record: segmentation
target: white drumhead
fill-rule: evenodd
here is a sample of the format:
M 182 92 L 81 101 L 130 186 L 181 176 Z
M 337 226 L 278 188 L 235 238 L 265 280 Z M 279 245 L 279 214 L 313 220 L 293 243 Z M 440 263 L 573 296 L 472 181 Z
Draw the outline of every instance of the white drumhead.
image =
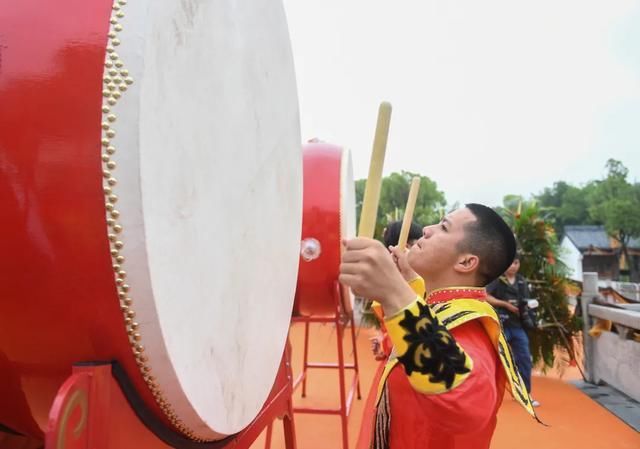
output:
M 356 206 L 355 183 L 353 173 L 353 165 L 350 150 L 343 148 L 341 161 L 340 196 L 340 214 L 341 238 L 350 239 L 356 237 Z M 343 304 L 348 310 L 353 310 L 354 302 L 354 296 L 350 289 L 346 287 L 342 289 L 344 299 Z
M 302 210 L 302 166 L 296 85 L 285 13 L 280 0 L 135 0 L 122 7 L 120 43 L 115 49 L 133 81 L 110 112 L 118 116 L 113 127 L 118 134 L 113 138 L 117 204 L 127 279 L 141 339 L 150 369 L 174 422 L 193 438 L 214 439 L 240 431 L 258 414 L 273 384 L 285 344 L 296 283 Z

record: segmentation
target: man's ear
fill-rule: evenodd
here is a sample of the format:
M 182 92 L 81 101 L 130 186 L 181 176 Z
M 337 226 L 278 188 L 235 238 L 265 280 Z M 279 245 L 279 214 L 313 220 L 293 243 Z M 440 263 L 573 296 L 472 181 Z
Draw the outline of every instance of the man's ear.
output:
M 454 270 L 461 274 L 468 274 L 473 273 L 477 271 L 479 266 L 479 257 L 475 255 L 467 253 L 468 254 L 461 254 L 458 258 L 457 262 L 454 266 Z

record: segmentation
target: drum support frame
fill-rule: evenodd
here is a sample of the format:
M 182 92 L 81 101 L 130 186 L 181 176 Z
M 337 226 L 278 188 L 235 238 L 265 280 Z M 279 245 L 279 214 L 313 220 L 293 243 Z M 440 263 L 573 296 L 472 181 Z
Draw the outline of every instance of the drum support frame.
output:
M 290 363 L 290 345 L 288 342 L 271 392 L 258 416 L 241 432 L 218 441 L 202 443 L 191 440 L 165 425 L 147 406 L 118 362 L 87 362 L 74 365 L 71 374 L 59 389 L 50 411 L 47 431 L 45 435 L 45 449 L 129 449 L 116 442 L 122 440 L 124 436 L 137 449 L 162 449 L 166 448 L 189 449 L 248 449 L 265 428 L 269 439 L 273 422 L 277 417 L 283 420 L 285 449 L 297 449 L 296 443 L 292 396 L 293 392 L 292 373 Z
M 342 286 L 336 280 L 334 284 L 333 295 L 335 306 L 335 315 L 325 317 L 315 316 L 303 316 L 291 318 L 293 322 L 304 323 L 305 328 L 304 339 L 303 368 L 293 384 L 294 391 L 302 384 L 302 397 L 306 397 L 307 376 L 309 368 L 322 369 L 337 369 L 339 377 L 340 407 L 336 408 L 294 407 L 294 413 L 313 414 L 339 415 L 341 419 L 342 439 L 342 449 L 348 449 L 348 417 L 350 413 L 354 395 L 357 395 L 357 399 L 361 399 L 358 359 L 354 316 L 352 310 L 347 310 L 343 304 Z M 332 323 L 336 325 L 338 359 L 337 363 L 325 363 L 309 362 L 309 332 L 311 323 Z M 349 325 L 353 351 L 353 363 L 345 363 L 343 344 L 344 335 Z M 345 387 L 346 370 L 354 370 L 354 375 L 348 392 Z M 346 320 L 341 319 L 346 315 Z

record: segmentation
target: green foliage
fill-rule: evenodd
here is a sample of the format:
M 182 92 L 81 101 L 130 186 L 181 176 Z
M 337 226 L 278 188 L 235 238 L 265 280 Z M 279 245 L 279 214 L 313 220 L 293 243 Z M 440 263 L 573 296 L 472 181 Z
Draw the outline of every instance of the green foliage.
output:
M 595 181 L 589 196 L 590 202 L 589 212 L 592 218 L 604 224 L 606 230 L 609 235 L 620 242 L 622 251 L 628 262 L 629 258 L 627 247 L 631 239 L 640 237 L 640 184 L 632 184 L 627 181 L 628 170 L 621 162 L 610 158 L 606 164 L 607 176 L 603 180 Z M 629 264 L 631 280 L 638 281 L 639 277 L 634 268 L 634 264 Z
M 530 333 L 531 350 L 535 363 L 541 360 L 548 366 L 553 366 L 556 347 L 565 347 L 573 354 L 573 347 L 566 347 L 572 343 L 572 337 L 579 329 L 577 320 L 570 312 L 566 297 L 567 269 L 558 258 L 560 249 L 555 231 L 549 222 L 545 212 L 535 201 L 527 202 L 512 196 L 507 196 L 501 212 L 503 216 L 511 226 L 518 240 L 521 253 L 521 272 L 531 284 L 531 293 L 539 302 L 538 315 L 544 325 L 540 328 Z
M 553 187 L 548 187 L 540 194 L 535 197 L 541 208 L 549 212 L 549 217 L 559 235 L 563 234 L 565 225 L 578 225 L 599 224 L 599 221 L 593 219 L 589 213 L 589 197 L 590 193 L 593 189 L 593 183 L 589 183 L 583 187 L 577 187 L 569 184 L 563 181 L 559 181 L 554 183 Z
M 414 176 L 420 176 L 420 188 L 414 213 L 413 221 L 421 225 L 436 223 L 440 218 L 446 205 L 444 193 L 438 190 L 436 183 L 427 177 L 410 172 L 404 171 L 399 173 L 395 172 L 382 179 L 379 205 L 376 226 L 375 237 L 381 239 L 384 228 L 391 221 L 402 220 L 409 192 L 411 180 Z M 366 183 L 366 179 L 356 180 L 356 191 L 357 219 L 359 220 Z

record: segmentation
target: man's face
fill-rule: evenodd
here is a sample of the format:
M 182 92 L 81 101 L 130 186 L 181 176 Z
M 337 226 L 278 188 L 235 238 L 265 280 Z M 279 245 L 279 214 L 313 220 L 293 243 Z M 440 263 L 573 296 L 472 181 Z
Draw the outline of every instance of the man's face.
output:
M 514 276 L 518 273 L 520 266 L 520 262 L 518 259 L 514 259 L 514 260 L 508 269 L 507 268 L 506 274 L 509 276 Z
M 408 261 L 412 268 L 420 275 L 427 278 L 440 274 L 454 267 L 459 256 L 458 245 L 464 238 L 465 234 L 464 228 L 467 224 L 477 220 L 468 208 L 461 208 L 447 215 L 437 224 L 425 227 L 423 231 L 423 236 L 412 246 L 408 255 Z

